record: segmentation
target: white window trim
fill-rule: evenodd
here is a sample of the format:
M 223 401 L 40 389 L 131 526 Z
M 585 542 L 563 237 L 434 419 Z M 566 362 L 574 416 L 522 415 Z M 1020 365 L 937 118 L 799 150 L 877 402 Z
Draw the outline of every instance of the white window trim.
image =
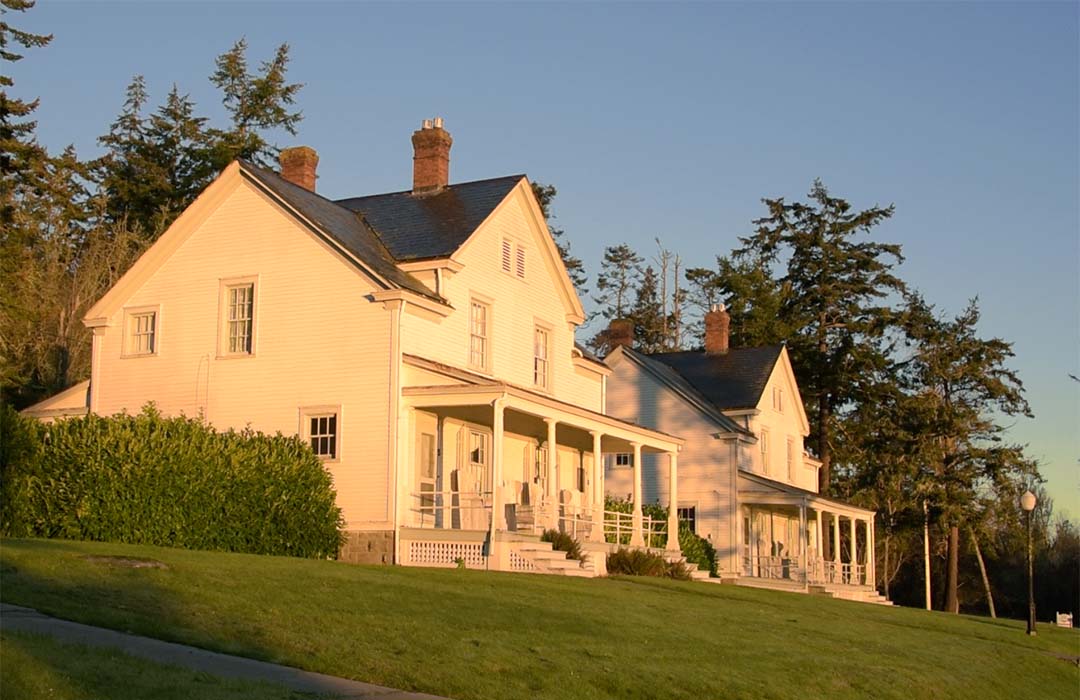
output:
M 252 358 L 257 355 L 259 336 L 260 301 L 259 296 L 259 280 L 257 275 L 219 279 L 218 345 L 217 359 L 231 359 Z M 229 289 L 247 285 L 252 285 L 251 352 L 229 352 L 229 322 L 228 315 L 229 301 L 228 297 Z
M 794 482 L 796 478 L 795 460 L 796 458 L 795 441 L 793 437 L 788 437 L 786 442 L 787 446 L 786 460 L 787 470 L 787 476 L 790 481 Z
M 310 446 L 310 418 L 332 415 L 336 416 L 335 448 L 333 457 L 318 455 L 319 459 L 325 463 L 337 463 L 341 461 L 343 443 L 342 435 L 343 418 L 341 405 L 319 405 L 301 406 L 298 410 L 298 434 L 303 441 Z
M 553 391 L 553 365 L 552 361 L 553 351 L 553 330 L 550 325 L 539 321 L 535 321 L 534 325 L 532 341 L 533 351 L 533 388 L 549 393 Z M 545 376 L 545 380 L 542 384 L 537 382 L 537 361 L 541 359 L 536 352 L 536 337 L 538 332 L 542 332 L 546 334 L 545 358 L 542 359 L 546 363 Z
M 761 428 L 759 435 L 759 449 L 761 457 L 762 469 L 764 474 L 770 475 L 770 457 L 769 430 L 765 428 Z
M 633 469 L 633 452 L 628 453 L 610 453 L 610 468 L 615 469 Z M 628 456 L 628 464 L 619 464 L 619 456 Z
M 467 341 L 466 348 L 467 356 L 466 361 L 469 368 L 488 374 L 493 373 L 493 347 L 494 305 L 491 299 L 477 294 L 470 294 L 467 318 Z M 472 341 L 474 336 L 473 331 L 473 305 L 483 306 L 486 310 L 485 345 L 483 364 L 473 363 Z
M 161 334 L 161 318 L 160 305 L 144 306 L 125 308 L 123 318 L 121 352 L 121 357 L 125 359 L 130 358 L 142 358 L 155 357 L 160 354 Z M 134 327 L 135 317 L 153 313 L 154 319 L 153 348 L 152 352 L 137 352 L 133 351 Z

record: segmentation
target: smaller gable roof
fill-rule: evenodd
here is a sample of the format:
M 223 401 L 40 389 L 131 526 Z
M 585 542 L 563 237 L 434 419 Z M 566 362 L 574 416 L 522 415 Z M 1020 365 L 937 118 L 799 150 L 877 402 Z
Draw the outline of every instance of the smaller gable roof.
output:
M 439 296 L 414 276 L 400 269 L 382 242 L 357 214 L 317 194 L 286 180 L 276 173 L 261 168 L 245 161 L 240 161 L 242 173 L 282 200 L 343 246 L 360 260 L 371 268 L 372 272 L 390 284 L 438 301 L 443 301 Z
M 436 192 L 417 194 L 407 191 L 342 199 L 333 203 L 338 206 L 360 215 L 393 257 L 400 262 L 449 257 L 468 239 L 525 176 L 514 175 L 450 185 Z
M 625 346 L 621 346 L 614 352 L 619 352 L 696 406 L 700 410 L 729 432 L 749 434 L 746 430 L 724 414 L 715 406 L 711 400 L 669 366 L 656 360 L 657 355 L 645 355 Z
M 783 349 L 782 344 L 764 347 L 734 348 L 723 354 L 707 354 L 701 351 L 688 351 L 651 354 L 648 358 L 669 368 L 691 385 L 713 405 L 720 410 L 752 409 L 757 406 Z

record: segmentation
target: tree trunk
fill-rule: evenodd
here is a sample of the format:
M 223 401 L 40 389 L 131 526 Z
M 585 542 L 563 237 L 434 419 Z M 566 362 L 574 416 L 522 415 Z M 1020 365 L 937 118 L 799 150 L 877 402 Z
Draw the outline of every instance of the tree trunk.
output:
M 996 619 L 996 612 L 991 588 L 978 540 L 977 535 L 973 527 L 968 529 L 977 559 L 987 600 L 990 616 Z
M 923 502 L 924 522 L 923 542 L 924 568 L 925 604 L 926 610 L 932 610 L 931 585 L 930 554 L 929 527 L 929 519 L 928 504 L 925 498 Z
M 884 545 L 883 578 L 883 583 L 884 595 L 887 600 L 889 598 L 890 564 L 890 546 L 891 534 L 887 530 Z
M 818 455 L 821 462 L 821 467 L 819 471 L 819 493 L 825 496 L 829 496 L 831 483 L 831 451 L 829 443 L 829 431 L 831 416 L 831 412 L 828 395 L 824 391 L 819 399 L 819 423 L 818 427 L 819 435 Z
M 945 611 L 955 614 L 959 612 L 958 589 L 958 572 L 959 528 L 952 524 L 949 528 L 948 541 L 948 555 L 946 589 L 946 600 Z

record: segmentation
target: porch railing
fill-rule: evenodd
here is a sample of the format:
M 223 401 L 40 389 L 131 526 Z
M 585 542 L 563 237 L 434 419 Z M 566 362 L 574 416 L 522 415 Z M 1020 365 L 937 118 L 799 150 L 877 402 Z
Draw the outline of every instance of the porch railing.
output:
M 452 529 L 486 529 L 490 526 L 491 492 L 461 491 L 426 491 L 410 493 L 412 501 L 410 511 L 414 515 L 412 519 L 414 527 Z M 472 527 L 465 527 L 466 523 Z
M 633 514 L 624 512 L 604 510 L 604 534 L 606 542 L 618 544 L 629 545 L 631 541 L 633 532 Z M 667 540 L 667 524 L 666 520 L 655 519 L 648 515 L 642 514 L 642 534 L 646 547 L 665 547 Z
M 866 565 L 811 558 L 804 567 L 802 557 L 766 556 L 749 556 L 743 555 L 742 560 L 743 576 L 775 580 L 786 580 L 799 583 L 819 584 L 866 585 Z

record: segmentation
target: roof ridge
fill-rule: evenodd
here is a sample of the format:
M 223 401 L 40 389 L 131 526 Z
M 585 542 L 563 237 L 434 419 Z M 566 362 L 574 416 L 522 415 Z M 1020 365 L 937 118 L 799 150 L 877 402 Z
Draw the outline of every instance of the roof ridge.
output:
M 526 173 L 517 174 L 474 180 L 449 184 L 443 189 L 452 189 L 456 187 L 493 182 L 500 180 L 519 180 L 527 177 Z M 334 200 L 328 200 L 340 205 L 341 202 L 352 201 L 377 197 L 384 197 L 396 195 L 408 195 L 413 194 L 413 189 L 405 190 L 350 196 Z M 430 196 L 432 192 L 424 192 L 423 196 Z

